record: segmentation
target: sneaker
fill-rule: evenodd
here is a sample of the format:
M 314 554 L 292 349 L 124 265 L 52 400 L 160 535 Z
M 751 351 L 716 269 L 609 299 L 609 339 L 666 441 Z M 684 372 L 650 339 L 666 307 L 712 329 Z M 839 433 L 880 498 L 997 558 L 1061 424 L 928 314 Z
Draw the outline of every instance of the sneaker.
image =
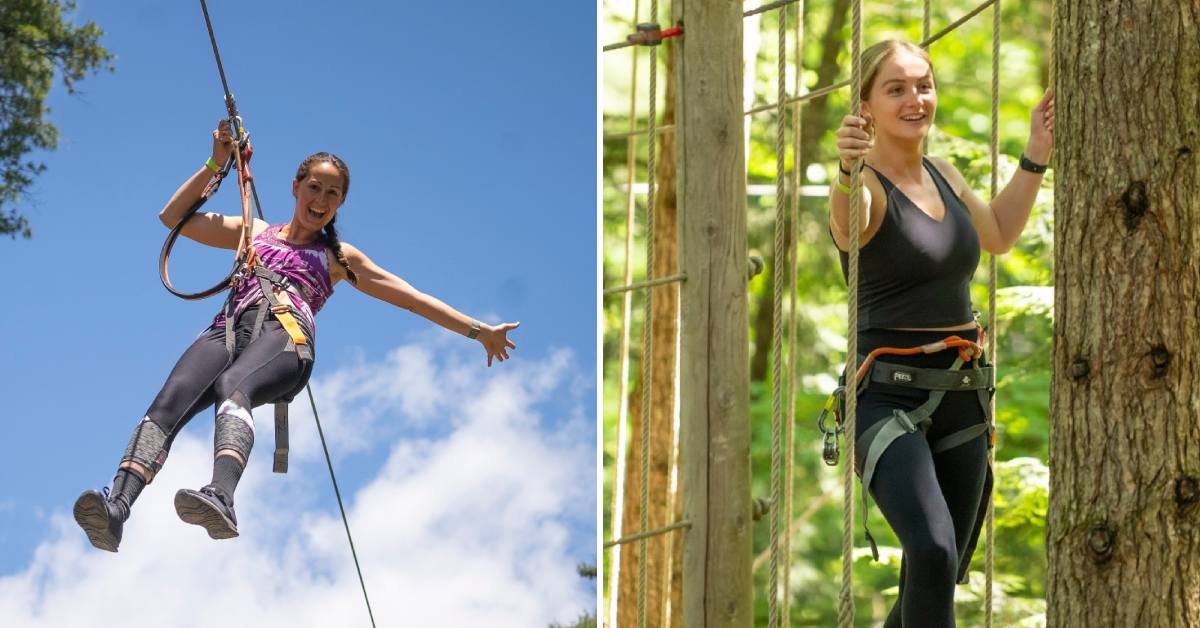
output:
M 188 489 L 180 489 L 175 496 L 174 503 L 178 516 L 185 522 L 203 527 L 211 538 L 216 539 L 234 538 L 238 536 L 236 517 L 232 505 L 232 500 L 219 488 L 210 485 L 202 487 L 199 491 Z
M 91 543 L 96 547 L 106 551 L 117 552 L 122 536 L 123 524 L 128 517 L 128 512 L 117 503 L 108 498 L 109 491 L 106 487 L 102 492 L 91 490 L 86 491 L 77 499 L 73 510 L 74 518 L 87 535 Z

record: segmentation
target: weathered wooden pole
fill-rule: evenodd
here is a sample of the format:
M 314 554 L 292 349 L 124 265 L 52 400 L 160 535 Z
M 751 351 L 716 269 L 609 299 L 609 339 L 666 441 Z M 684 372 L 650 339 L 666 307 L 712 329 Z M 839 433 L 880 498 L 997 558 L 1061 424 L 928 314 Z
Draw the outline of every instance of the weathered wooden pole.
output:
M 1200 4 L 1195 0 L 1156 3 L 1113 0 L 1057 0 L 1054 29 L 1056 106 L 1055 319 L 1050 434 L 1050 497 L 1048 517 L 1047 625 L 1052 627 L 1097 626 L 1200 626 L 1200 101 Z
M 683 625 L 689 628 L 751 627 L 753 620 L 751 554 L 750 454 L 746 221 L 745 214 L 745 158 L 742 134 L 742 2 L 738 0 L 674 0 L 673 16 L 686 30 L 675 57 L 678 175 L 681 269 L 689 277 L 682 287 L 681 366 L 680 372 L 681 434 L 680 456 L 684 517 L 692 523 L 684 538 Z

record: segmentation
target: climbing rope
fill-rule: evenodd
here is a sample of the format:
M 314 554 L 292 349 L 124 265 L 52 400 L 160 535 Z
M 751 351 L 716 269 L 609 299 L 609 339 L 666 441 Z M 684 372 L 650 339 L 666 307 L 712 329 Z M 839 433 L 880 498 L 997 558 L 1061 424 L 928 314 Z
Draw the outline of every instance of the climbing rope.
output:
M 793 164 L 790 203 L 790 236 L 788 250 L 790 255 L 789 296 L 790 305 L 788 314 L 789 330 L 787 386 L 787 408 L 784 425 L 786 430 L 787 450 L 785 457 L 785 486 L 784 509 L 786 521 L 790 521 L 794 511 L 795 423 L 796 387 L 797 303 L 799 220 L 799 204 L 801 184 L 801 105 L 797 104 L 792 112 L 793 132 Z M 798 95 L 802 89 L 803 53 L 804 1 L 797 3 L 797 18 L 795 22 L 795 66 L 793 91 Z M 781 614 L 785 622 L 790 624 L 790 569 L 785 566 L 782 576 L 783 601 Z M 784 525 L 782 554 L 789 564 L 791 559 L 791 525 Z
M 768 628 L 779 628 L 781 619 L 778 600 L 779 596 L 780 544 L 779 534 L 782 506 L 782 436 L 783 427 L 782 394 L 783 384 L 782 361 L 782 334 L 784 278 L 788 254 L 785 235 L 786 209 L 785 180 L 784 175 L 786 148 L 784 142 L 786 83 L 786 24 L 786 6 L 779 11 L 778 20 L 777 87 L 778 99 L 776 133 L 776 184 L 774 242 L 775 260 L 772 272 L 773 282 L 772 307 L 772 420 L 770 536 L 770 567 L 768 591 Z
M 845 413 L 844 423 L 846 463 L 843 469 L 843 524 L 842 547 L 842 577 L 839 601 L 839 628 L 852 628 L 854 621 L 854 605 L 852 583 L 854 503 L 854 473 L 857 397 L 850 379 L 856 370 L 859 284 L 860 215 L 862 202 L 861 179 L 862 159 L 855 159 L 851 166 L 851 193 L 849 199 L 849 217 L 850 247 L 848 251 L 848 304 L 846 378 Z M 851 115 L 861 116 L 861 94 L 862 0 L 854 0 L 852 4 L 852 44 Z
M 628 434 L 628 409 L 627 388 L 629 373 L 629 358 L 632 310 L 632 290 L 627 290 L 623 293 L 619 361 L 617 445 L 612 508 L 611 506 L 613 536 L 619 538 L 623 530 L 625 470 Z M 635 201 L 634 185 L 636 178 L 636 136 L 630 136 L 626 148 L 627 186 L 623 284 L 628 285 L 632 283 L 632 261 L 634 243 Z M 613 550 L 609 582 L 609 626 L 615 622 L 619 593 L 621 548 L 618 544 Z M 633 127 L 636 120 L 638 49 L 635 45 L 632 50 L 630 73 L 629 126 Z M 639 0 L 634 0 L 634 23 L 639 13 Z
M 653 288 L 646 290 L 644 299 L 643 348 L 641 359 L 642 392 L 640 503 L 640 531 L 645 532 L 649 527 L 648 517 L 649 497 L 649 472 L 652 365 L 651 355 L 653 347 L 652 320 L 653 315 L 652 304 Z M 649 53 L 648 92 L 647 171 L 646 230 L 646 279 L 652 281 L 654 273 L 654 222 L 656 190 L 656 132 L 657 66 L 658 58 L 656 46 L 651 46 Z M 646 539 L 641 539 L 638 547 L 637 628 L 646 628 L 646 593 L 645 588 L 648 557 Z M 656 22 L 658 15 L 658 0 L 651 0 L 649 12 L 652 22 Z
M 254 263 L 254 250 L 252 243 L 253 215 L 250 211 L 251 197 L 259 219 L 265 220 L 248 165 L 251 153 L 241 118 L 237 111 L 236 103 L 229 88 L 205 0 L 200 0 L 201 6 L 223 87 L 227 111 L 230 117 L 233 132 L 240 145 L 223 169 L 223 173 L 216 176 L 206 189 L 200 200 L 190 208 L 187 214 L 172 230 L 160 254 L 160 276 L 165 286 L 171 293 L 186 299 L 201 299 L 231 287 L 235 276 L 242 268 Z M 243 227 L 233 269 L 227 277 L 215 286 L 199 293 L 189 294 L 174 289 L 167 274 L 167 261 L 171 249 L 183 226 L 216 189 L 231 166 L 237 169 L 239 176 L 239 189 L 243 212 Z M 308 394 L 317 428 L 359 579 L 372 627 L 375 623 L 362 573 L 334 472 L 329 451 L 320 424 L 314 397 L 310 387 L 307 383 L 305 387 Z
M 990 183 L 991 200 L 995 199 L 998 193 L 999 158 L 998 139 L 999 117 L 998 113 L 999 91 L 1000 31 L 1001 5 L 999 0 L 993 5 L 992 40 L 990 147 L 991 170 Z M 987 537 L 985 549 L 985 628 L 991 628 L 993 621 L 993 577 L 994 555 L 994 503 L 996 480 L 992 481 L 991 494 L 987 499 L 987 510 L 986 517 Z M 997 366 L 996 344 L 997 336 L 996 320 L 997 260 L 995 254 L 989 254 L 988 352 L 994 373 Z M 993 393 L 990 401 L 989 418 L 989 428 L 992 441 L 988 449 L 988 467 L 995 475 L 995 423 L 996 405 L 995 382 L 992 381 Z

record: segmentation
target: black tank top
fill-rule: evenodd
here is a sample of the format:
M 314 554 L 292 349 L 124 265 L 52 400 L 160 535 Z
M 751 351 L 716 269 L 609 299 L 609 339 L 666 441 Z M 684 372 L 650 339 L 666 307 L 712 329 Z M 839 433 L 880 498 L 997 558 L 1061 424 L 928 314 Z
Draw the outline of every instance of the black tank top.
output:
M 980 243 L 968 210 L 943 177 L 926 158 L 922 162 L 935 183 L 945 207 L 945 217 L 939 222 L 926 214 L 884 176 L 875 171 L 886 194 L 886 209 L 877 233 L 860 251 L 858 331 L 876 328 L 927 328 L 959 325 L 972 320 L 969 286 L 980 257 Z M 848 274 L 848 253 L 840 251 L 843 278 Z

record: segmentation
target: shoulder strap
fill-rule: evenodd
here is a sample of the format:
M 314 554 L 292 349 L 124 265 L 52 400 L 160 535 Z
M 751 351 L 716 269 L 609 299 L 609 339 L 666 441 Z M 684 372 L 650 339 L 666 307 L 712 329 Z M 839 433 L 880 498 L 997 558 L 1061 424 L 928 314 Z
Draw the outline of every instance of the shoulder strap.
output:
M 869 164 L 864 159 L 863 166 L 866 168 L 871 170 L 884 188 L 885 192 L 890 195 L 892 191 L 896 186 L 886 177 L 875 168 Z

